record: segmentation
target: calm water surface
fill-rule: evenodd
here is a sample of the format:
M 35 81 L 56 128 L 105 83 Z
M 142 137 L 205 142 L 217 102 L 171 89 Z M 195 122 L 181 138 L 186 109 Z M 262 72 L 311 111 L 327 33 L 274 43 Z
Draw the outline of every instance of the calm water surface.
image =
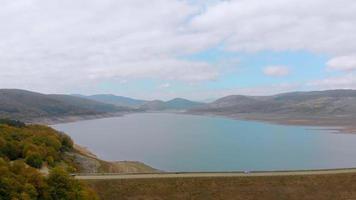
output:
M 356 167 L 356 135 L 346 134 L 334 134 L 329 131 L 309 127 L 274 125 L 265 123 L 248 121 L 240 121 L 217 117 L 196 116 L 161 113 L 147 113 L 143 114 L 132 114 L 120 117 L 83 121 L 52 126 L 68 134 L 79 144 L 87 147 L 101 158 L 107 160 L 134 160 L 141 161 L 156 168 L 167 171 L 224 171 L 247 170 L 280 170 L 336 168 Z

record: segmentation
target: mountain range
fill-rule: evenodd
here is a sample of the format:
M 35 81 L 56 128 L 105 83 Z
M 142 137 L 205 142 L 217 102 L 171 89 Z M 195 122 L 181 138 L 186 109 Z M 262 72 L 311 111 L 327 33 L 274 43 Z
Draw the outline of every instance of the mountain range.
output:
M 122 106 L 134 108 L 142 110 L 156 111 L 169 110 L 184 110 L 196 108 L 206 105 L 204 103 L 194 101 L 192 101 L 182 98 L 175 98 L 171 100 L 167 101 L 157 100 L 150 100 L 152 101 L 146 100 L 136 99 L 122 96 L 118 96 L 110 94 L 100 94 L 96 95 L 87 96 L 79 95 L 73 95 L 75 96 L 92 100 L 100 102 L 114 105 L 118 106 Z
M 0 118 L 7 118 L 28 121 L 32 121 L 41 118 L 62 118 L 74 116 L 117 115 L 115 114 L 130 112 L 159 111 L 168 110 L 185 110 L 198 107 L 204 105 L 203 103 L 195 102 L 180 98 L 177 98 L 166 102 L 157 100 L 152 101 L 142 100 L 119 96 L 103 94 L 95 95 L 91 96 L 77 95 L 49 94 L 43 94 L 24 90 L 14 89 L 0 89 Z
M 164 101 L 158 100 L 149 101 L 140 106 L 141 109 L 146 110 L 153 110 L 157 111 L 168 110 L 187 110 L 197 108 L 199 108 L 205 105 L 205 103 L 198 102 L 192 101 L 186 99 L 180 98 L 176 98 L 168 101 Z
M 356 118 L 356 90 L 337 90 L 302 92 L 296 92 L 267 96 L 254 96 L 232 95 L 221 98 L 211 103 L 204 103 L 192 101 L 181 98 L 176 98 L 168 101 L 156 100 L 150 101 L 112 95 L 102 94 L 90 96 L 76 95 L 48 94 L 43 94 L 24 90 L 12 89 L 0 89 L 0 118 L 7 118 L 23 120 L 32 120 L 38 118 L 43 118 L 77 116 L 114 115 L 129 112 L 162 111 L 182 111 L 193 114 L 205 114 L 220 115 L 232 117 L 240 115 L 250 115 L 254 119 L 260 119 L 264 116 L 265 119 L 278 118 L 284 119 L 288 118 L 301 119 L 313 118 L 318 119 L 328 119 L 335 118 L 342 119 L 341 122 L 353 123 Z
M 287 93 L 269 96 L 252 96 L 232 95 L 221 98 L 200 108 L 191 109 L 190 112 L 228 115 L 235 114 L 253 113 L 260 114 L 277 114 L 282 115 L 305 116 L 356 116 L 356 90 L 329 90 L 327 91 L 297 92 Z
M 91 100 L 70 95 L 48 94 L 43 94 L 24 90 L 12 89 L 0 89 L 0 118 L 7 118 L 25 120 L 33 119 L 37 118 L 54 117 L 76 116 L 91 115 L 95 115 L 118 112 L 125 112 L 133 110 L 126 107 L 120 107 Z
M 83 95 L 72 95 L 75 96 L 92 100 L 100 102 L 114 105 L 118 106 L 131 107 L 137 108 L 149 101 L 137 99 L 122 96 L 118 96 L 110 94 L 98 94 L 96 95 L 85 96 Z

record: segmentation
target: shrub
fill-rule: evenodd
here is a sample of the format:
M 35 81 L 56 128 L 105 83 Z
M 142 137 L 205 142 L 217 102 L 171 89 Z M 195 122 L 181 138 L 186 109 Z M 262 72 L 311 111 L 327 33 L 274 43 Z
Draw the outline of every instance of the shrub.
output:
M 19 158 L 21 158 L 21 151 L 19 147 L 18 142 L 12 141 L 8 142 L 6 142 L 6 145 L 1 149 L 3 150 L 1 150 L 4 155 L 11 160 L 15 160 Z
M 85 187 L 77 181 L 72 178 L 63 168 L 57 167 L 53 169 L 52 170 L 47 181 L 49 188 L 49 193 L 52 199 L 56 199 L 77 200 L 96 200 L 98 199 L 95 194 Z
M 73 142 L 71 138 L 67 135 L 62 133 L 61 135 L 60 133 L 61 145 L 62 143 L 61 151 L 68 151 L 73 149 Z
M 42 167 L 43 161 L 42 157 L 38 154 L 36 153 L 34 153 L 29 155 L 25 158 L 25 162 L 32 167 L 36 168 L 40 168 Z

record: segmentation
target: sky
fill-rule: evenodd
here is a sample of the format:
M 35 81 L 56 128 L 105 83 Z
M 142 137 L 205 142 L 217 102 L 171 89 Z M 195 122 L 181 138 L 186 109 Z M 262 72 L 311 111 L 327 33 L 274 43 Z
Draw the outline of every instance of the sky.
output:
M 255 95 L 268 95 L 285 92 L 336 89 L 356 89 L 356 1 L 352 0 L 267 0 L 83 0 L 1 0 L 0 13 L 0 88 L 17 88 L 46 93 L 84 94 L 88 95 L 107 93 L 145 99 L 170 99 L 176 97 L 181 97 L 197 100 L 210 100 L 232 94 Z

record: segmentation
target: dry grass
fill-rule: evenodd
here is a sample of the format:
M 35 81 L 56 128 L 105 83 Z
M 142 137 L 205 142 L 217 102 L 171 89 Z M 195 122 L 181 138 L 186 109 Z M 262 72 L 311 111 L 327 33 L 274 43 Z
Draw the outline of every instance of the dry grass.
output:
M 74 145 L 76 152 L 70 154 L 75 164 L 76 163 L 80 173 L 149 173 L 157 172 L 159 171 L 143 163 L 135 161 L 119 161 L 113 162 L 105 161 L 100 159 L 86 148 L 76 144 Z
M 151 179 L 134 179 L 112 180 L 90 180 L 84 181 L 95 189 L 103 200 L 177 200 L 186 199 L 193 200 L 197 199 L 206 200 L 297 200 L 356 200 L 356 174 L 318 175 L 288 176 L 256 177 L 233 177 L 211 178 L 173 178 Z
M 104 173 L 148 173 L 157 172 L 159 171 L 143 163 L 135 161 L 122 161 L 110 162 L 99 160 L 100 164 L 99 172 Z

